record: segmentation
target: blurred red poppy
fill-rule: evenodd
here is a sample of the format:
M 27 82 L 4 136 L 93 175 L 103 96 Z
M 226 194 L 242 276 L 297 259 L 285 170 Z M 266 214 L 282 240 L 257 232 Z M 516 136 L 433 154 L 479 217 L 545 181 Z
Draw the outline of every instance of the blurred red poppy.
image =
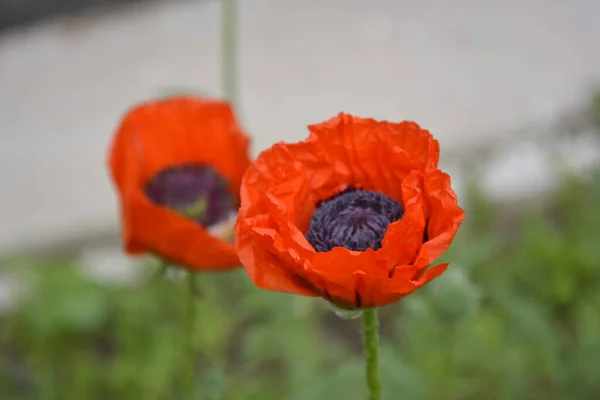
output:
M 250 277 L 257 286 L 270 290 L 322 297 L 342 307 L 365 308 L 380 306 L 394 302 L 411 293 L 444 272 L 448 264 L 429 267 L 450 245 L 465 215 L 450 184 L 450 176 L 438 169 L 439 146 L 430 133 L 412 122 L 390 123 L 355 117 L 343 113 L 329 121 L 309 127 L 310 135 L 306 141 L 293 144 L 278 143 L 261 154 L 244 175 L 241 190 L 241 205 L 236 225 L 236 245 L 240 259 Z
M 237 125 L 232 110 L 227 103 L 190 96 L 169 98 L 141 104 L 128 111 L 115 134 L 109 153 L 108 163 L 120 200 L 124 245 L 127 252 L 131 254 L 150 252 L 172 263 L 191 269 L 223 269 L 239 266 L 239 261 L 232 243 L 213 231 L 221 226 L 232 222 L 231 215 L 237 213 L 241 179 L 250 162 L 248 154 L 249 140 Z

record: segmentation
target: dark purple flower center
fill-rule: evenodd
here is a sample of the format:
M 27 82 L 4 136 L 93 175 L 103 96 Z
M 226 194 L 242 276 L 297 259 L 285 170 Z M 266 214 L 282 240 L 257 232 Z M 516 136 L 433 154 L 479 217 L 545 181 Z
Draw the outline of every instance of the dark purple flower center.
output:
M 235 198 L 230 192 L 226 181 L 211 166 L 191 164 L 184 164 L 180 166 L 168 168 L 155 175 L 146 185 L 146 195 L 153 203 L 169 208 L 190 219 L 206 227 L 227 219 L 231 213 L 237 209 L 237 202 Z
M 357 251 L 363 251 L 369 248 L 376 250 L 381 248 L 381 243 L 389 224 L 402 218 L 404 211 L 402 205 L 392 198 L 381 193 L 351 188 L 340 193 L 329 199 L 319 202 L 311 220 L 309 229 L 306 235 L 308 242 L 319 252 L 329 251 L 338 246 Z

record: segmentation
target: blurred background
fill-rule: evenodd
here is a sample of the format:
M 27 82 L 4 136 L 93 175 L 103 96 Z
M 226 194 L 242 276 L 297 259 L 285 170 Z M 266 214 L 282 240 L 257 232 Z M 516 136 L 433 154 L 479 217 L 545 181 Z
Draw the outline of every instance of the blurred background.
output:
M 448 272 L 429 286 L 397 304 L 382 309 L 382 369 L 385 399 L 599 399 L 600 387 L 600 96 L 595 94 L 600 80 L 600 2 L 593 0 L 469 0 L 303 0 L 239 0 L 239 116 L 252 139 L 254 155 L 278 140 L 295 141 L 307 136 L 305 125 L 323 121 L 342 111 L 380 119 L 415 120 L 441 140 L 442 167 L 450 173 L 468 218 L 445 259 L 454 262 Z M 26 0 L 0 0 L 0 399 L 177 399 L 180 375 L 187 362 L 181 346 L 186 290 L 178 279 L 157 279 L 154 260 L 130 260 L 120 249 L 117 204 L 104 164 L 109 140 L 125 110 L 137 102 L 172 92 L 222 93 L 220 56 L 221 4 L 215 0 Z M 324 301 L 262 291 L 252 287 L 243 271 L 226 274 L 201 274 L 197 344 L 198 377 L 196 399 L 233 400 L 365 399 L 359 321 L 337 319 Z

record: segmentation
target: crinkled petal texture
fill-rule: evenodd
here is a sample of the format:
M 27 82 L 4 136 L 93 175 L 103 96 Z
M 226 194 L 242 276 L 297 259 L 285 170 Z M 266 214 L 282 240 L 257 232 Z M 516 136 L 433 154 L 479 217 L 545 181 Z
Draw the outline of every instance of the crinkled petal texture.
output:
M 450 185 L 450 177 L 438 169 L 439 146 L 430 133 L 411 122 L 393 123 L 357 118 L 343 113 L 326 122 L 309 126 L 310 136 L 304 142 L 289 144 L 280 143 L 263 152 L 244 175 L 241 190 L 241 207 L 236 225 L 236 245 L 240 259 L 253 282 L 262 288 L 311 296 L 321 296 L 344 307 L 376 307 L 394 302 L 409 294 L 441 274 L 447 267 L 447 263 L 429 267 L 449 246 L 465 216 Z M 327 252 L 316 252 L 304 237 L 317 202 L 328 198 L 350 186 L 383 193 L 392 197 L 403 205 L 405 212 L 402 218 L 388 226 L 380 249 L 357 252 L 338 246 Z
M 190 163 L 209 165 L 228 181 L 230 191 L 238 197 L 242 177 L 250 162 L 248 154 L 249 140 L 236 123 L 232 110 L 226 102 L 189 97 L 174 97 L 143 104 L 132 109 L 126 114 L 114 137 L 110 150 L 108 163 L 120 198 L 124 243 L 126 251 L 131 254 L 151 252 L 169 261 L 191 269 L 223 269 L 239 266 L 239 260 L 232 244 L 210 234 L 207 229 L 167 208 L 154 204 L 146 197 L 144 189 L 148 181 L 158 173 L 168 168 Z

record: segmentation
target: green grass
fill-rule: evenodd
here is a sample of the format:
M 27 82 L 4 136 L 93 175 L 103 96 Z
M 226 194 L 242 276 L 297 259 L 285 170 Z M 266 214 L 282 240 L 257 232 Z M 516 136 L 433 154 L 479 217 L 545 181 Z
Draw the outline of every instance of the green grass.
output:
M 494 204 L 474 188 L 466 201 L 469 216 L 445 259 L 453 262 L 447 274 L 400 303 L 381 309 L 382 339 L 381 364 L 385 400 L 563 399 L 568 400 L 600 398 L 600 235 L 600 171 L 583 178 L 567 177 L 557 192 L 541 201 L 510 205 Z M 184 352 L 185 283 L 172 279 L 155 278 L 153 265 L 148 267 L 148 277 L 133 288 L 103 286 L 87 278 L 69 261 L 4 263 L 3 272 L 13 274 L 29 288 L 13 312 L 0 318 L 0 399 L 80 399 L 185 399 L 180 390 L 188 359 Z M 340 320 L 324 301 L 263 291 L 252 286 L 243 271 L 224 274 L 200 274 L 196 345 L 198 368 L 196 399 L 231 400 L 310 400 L 329 399 L 361 400 L 366 397 L 361 356 L 360 320 Z

